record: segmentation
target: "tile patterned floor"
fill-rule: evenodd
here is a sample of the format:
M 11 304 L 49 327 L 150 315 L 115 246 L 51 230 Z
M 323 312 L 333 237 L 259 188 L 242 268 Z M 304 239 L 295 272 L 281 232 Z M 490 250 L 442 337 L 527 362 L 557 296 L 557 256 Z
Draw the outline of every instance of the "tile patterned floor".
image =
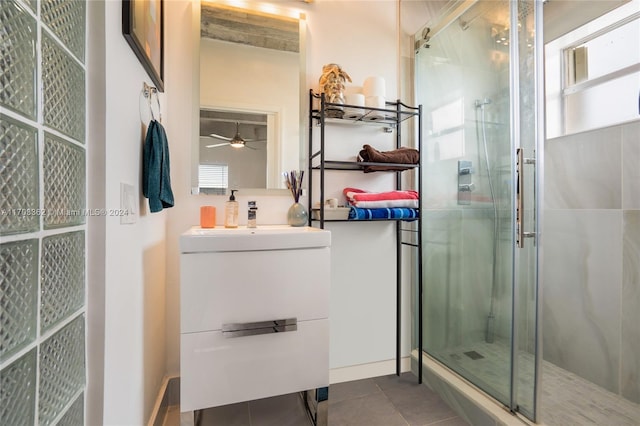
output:
M 455 414 L 440 397 L 424 385 L 419 385 L 415 377 L 410 373 L 404 373 L 400 377 L 393 375 L 336 384 L 329 386 L 329 426 L 467 426 L 466 422 Z M 306 414 L 302 400 L 296 393 L 281 396 L 225 406 L 204 410 L 202 417 L 202 426 L 308 426 L 312 424 Z M 164 426 L 179 426 L 179 407 L 171 407 Z
M 640 406 L 547 361 L 542 362 L 542 388 L 540 412 L 540 423 L 552 426 L 566 426 L 570 425 L 589 426 L 640 426 Z M 510 352 L 509 342 L 496 339 L 494 343 L 476 342 L 466 346 L 448 349 L 437 354 L 440 359 L 445 360 L 449 366 L 474 382 L 481 383 L 493 395 L 504 401 L 508 401 L 509 386 Z M 535 361 L 531 354 L 521 354 L 519 365 L 521 372 L 518 391 L 520 395 L 521 404 L 529 408 L 533 406 L 534 372 L 533 368 Z M 482 359 L 473 359 L 464 353 L 474 352 L 483 355 Z

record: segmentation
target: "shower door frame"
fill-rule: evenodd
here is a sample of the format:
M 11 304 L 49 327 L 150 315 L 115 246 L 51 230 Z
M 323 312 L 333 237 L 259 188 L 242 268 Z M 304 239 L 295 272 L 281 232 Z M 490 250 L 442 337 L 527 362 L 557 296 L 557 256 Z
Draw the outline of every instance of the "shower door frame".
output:
M 510 0 L 510 84 L 512 163 L 516 166 L 512 173 L 512 182 L 517 182 L 522 189 L 522 179 L 526 173 L 527 166 L 533 166 L 533 194 L 521 193 L 517 190 L 513 199 L 514 225 L 513 233 L 515 237 L 513 246 L 512 293 L 511 378 L 510 388 L 511 392 L 509 408 L 512 413 L 523 415 L 534 422 L 538 421 L 541 392 L 542 344 L 542 231 L 543 210 L 544 150 L 545 132 L 544 119 L 545 115 L 544 70 L 543 0 Z M 534 337 L 534 371 L 532 411 L 521 410 L 519 403 L 518 388 L 518 381 L 521 372 L 518 354 L 518 347 L 520 340 L 518 326 L 524 315 L 519 309 L 520 293 L 524 287 L 519 281 L 520 271 L 525 265 L 521 264 L 520 257 L 526 244 L 533 244 L 535 268 L 526 271 L 533 276 L 535 300 Z M 534 10 L 534 80 L 533 87 L 534 129 L 533 146 L 527 146 L 523 141 L 521 130 L 522 117 L 520 107 L 522 103 L 520 74 L 521 44 L 519 26 L 519 4 L 533 2 Z M 522 215 L 527 211 L 523 203 L 533 201 L 533 229 L 526 229 L 526 221 Z
M 519 178 L 517 170 L 518 154 L 520 150 L 525 150 L 523 157 L 527 157 L 521 167 L 528 168 L 528 174 L 533 174 L 533 194 L 521 194 L 533 207 L 532 229 L 521 229 L 525 224 L 516 223 L 518 205 L 516 189 L 511 190 L 511 231 L 513 244 L 511 250 L 511 331 L 509 393 L 509 404 L 505 406 L 514 414 L 536 422 L 539 417 L 539 404 L 541 392 L 542 338 L 542 232 L 542 203 L 544 199 L 543 185 L 545 122 L 544 72 L 543 0 L 509 0 L 509 96 L 510 110 L 509 115 L 510 155 L 511 161 L 510 180 L 515 185 Z M 534 268 L 529 267 L 526 271 L 533 284 L 534 302 L 533 364 L 534 372 L 533 377 L 532 410 L 522 410 L 518 403 L 518 380 L 520 376 L 519 349 L 520 335 L 518 327 L 523 314 L 518 306 L 521 292 L 519 278 L 521 269 L 526 262 L 520 263 L 520 255 L 524 253 L 515 240 L 519 232 L 527 236 L 523 244 L 532 246 Z M 533 57 L 534 69 L 533 98 L 534 124 L 535 134 L 532 141 L 533 146 L 522 146 L 521 133 L 521 111 L 520 74 L 519 5 L 525 3 L 533 3 L 534 23 Z M 434 25 L 439 30 L 431 34 L 431 39 L 471 7 L 480 1 L 453 0 L 446 6 L 460 14 L 446 16 L 448 23 Z M 505 405 L 474 384 L 470 383 L 501 405 Z M 419 346 L 420 350 L 427 352 L 424 347 Z M 421 314 L 417 321 L 422 321 Z

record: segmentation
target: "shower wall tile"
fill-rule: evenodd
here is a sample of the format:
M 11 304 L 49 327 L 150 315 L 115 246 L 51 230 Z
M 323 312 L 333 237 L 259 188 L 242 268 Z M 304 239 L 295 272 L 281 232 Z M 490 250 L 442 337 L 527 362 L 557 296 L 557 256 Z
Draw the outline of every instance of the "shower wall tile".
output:
M 430 184 L 424 185 L 422 199 L 423 197 L 423 203 L 431 209 L 450 209 L 457 208 L 457 200 L 455 190 L 457 187 L 457 161 L 450 160 L 436 161 L 427 164 L 423 173 L 423 179 Z M 425 144 L 435 144 L 438 142 L 432 141 Z
M 4 46 L 0 60 L 0 105 L 20 113 L 29 118 L 34 119 L 36 115 L 36 74 L 37 70 L 36 63 L 36 22 L 28 13 L 24 5 L 14 0 L 0 1 L 0 26 L 3 30 L 2 35 L 2 42 Z
M 85 50 L 85 41 L 84 37 L 85 31 L 86 1 L 52 0 L 41 0 L 41 12 L 42 20 L 76 57 L 82 62 L 84 62 Z
M 0 195 L 0 235 L 28 232 L 39 230 L 39 215 L 34 214 L 39 207 L 38 176 L 37 132 L 35 128 L 0 114 Z
M 640 404 L 640 287 L 640 210 L 624 211 L 623 264 L 622 299 L 622 324 L 621 373 L 620 388 L 623 396 L 633 402 Z
M 631 209 L 640 210 L 640 121 L 621 126 L 622 134 L 623 173 L 622 177 L 623 181 L 623 209 Z
M 41 281 L 41 296 L 40 303 L 41 327 L 44 332 L 67 317 L 81 307 L 84 303 L 85 261 L 85 235 L 83 231 L 61 234 L 44 238 L 42 244 Z
M 463 210 L 462 231 L 464 238 L 462 242 L 461 287 L 460 314 L 463 319 L 464 339 L 463 344 L 484 340 L 492 294 L 493 225 L 494 221 L 493 210 L 489 208 L 485 209 L 474 208 Z M 498 292 L 499 283 L 496 282 Z M 505 293 L 500 291 L 501 295 Z
M 622 262 L 616 260 L 622 258 L 622 211 L 585 210 L 563 211 L 547 210 L 545 214 L 544 232 L 545 240 L 543 282 L 543 339 L 544 359 L 614 392 L 618 392 L 620 357 L 620 325 Z
M 537 282 L 534 274 L 537 266 L 537 249 L 530 239 L 522 249 L 518 249 L 517 260 L 517 273 L 519 320 L 518 325 L 519 329 L 518 336 L 519 339 L 518 344 L 519 349 L 527 353 L 531 354 L 535 352 L 536 344 L 536 328 L 537 302 L 536 295 Z M 509 259 L 509 254 L 505 253 L 500 255 L 502 259 Z M 503 334 L 508 330 L 503 330 Z
M 44 225 L 45 229 L 76 225 L 85 223 L 84 211 L 86 200 L 85 160 L 85 151 L 77 146 L 53 135 L 45 133 L 44 162 L 44 207 L 48 213 L 44 218 Z
M 463 307 L 460 302 L 461 296 L 461 216 L 461 210 L 426 210 L 423 220 L 423 237 L 424 251 L 429 254 L 424 257 L 425 269 L 432 272 L 425 277 L 423 296 L 424 312 L 425 316 L 423 334 L 424 346 L 427 351 L 436 351 L 451 345 L 457 345 L 461 344 L 462 326 L 461 320 Z
M 4 425 L 19 426 L 29 426 L 34 425 L 35 415 L 36 367 L 36 350 L 34 349 L 15 361 L 10 365 L 0 371 L 0 424 Z
M 0 360 L 3 360 L 34 340 L 36 336 L 37 302 L 38 298 L 38 275 L 37 271 L 38 263 L 38 239 L 31 239 L 22 241 L 0 244 L 0 280 L 2 291 L 0 298 L 0 331 Z
M 84 337 L 85 333 L 84 316 L 80 316 L 67 325 L 43 343 L 40 350 L 39 418 L 39 423 L 45 425 L 51 424 L 67 405 L 71 402 L 73 397 L 84 387 L 85 379 Z
M 545 209 L 618 209 L 622 207 L 621 173 L 622 155 L 622 131 L 620 127 L 611 127 L 583 133 L 547 140 L 545 144 Z
M 82 143 L 85 138 L 85 74 L 83 68 L 70 56 L 49 36 L 43 35 L 42 61 L 43 79 L 44 124 L 61 132 Z

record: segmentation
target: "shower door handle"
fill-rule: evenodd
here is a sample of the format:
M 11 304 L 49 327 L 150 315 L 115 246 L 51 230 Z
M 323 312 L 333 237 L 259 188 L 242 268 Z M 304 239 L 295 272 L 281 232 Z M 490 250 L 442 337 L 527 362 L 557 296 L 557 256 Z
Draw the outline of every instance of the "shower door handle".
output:
M 518 148 L 516 152 L 517 181 L 516 190 L 516 198 L 517 202 L 516 209 L 516 244 L 518 248 L 524 248 L 524 197 L 523 193 L 524 189 L 524 157 L 522 148 Z
M 524 158 L 524 153 L 522 148 L 518 148 L 516 151 L 517 162 L 516 166 L 517 170 L 516 198 L 517 202 L 516 211 L 516 244 L 518 248 L 524 248 L 524 238 L 531 238 L 535 237 L 535 232 L 525 232 L 524 227 L 525 220 L 524 215 L 525 208 L 524 203 L 524 165 L 529 164 L 535 166 L 536 162 L 535 158 Z

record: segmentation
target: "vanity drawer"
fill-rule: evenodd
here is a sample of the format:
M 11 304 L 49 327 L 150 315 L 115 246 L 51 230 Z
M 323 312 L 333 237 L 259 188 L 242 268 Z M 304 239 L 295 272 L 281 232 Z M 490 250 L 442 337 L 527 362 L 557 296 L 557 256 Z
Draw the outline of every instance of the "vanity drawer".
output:
M 181 412 L 223 405 L 328 386 L 329 382 L 329 319 L 299 322 L 295 331 L 230 338 L 224 337 L 221 331 L 181 334 Z
M 187 333 L 220 330 L 224 324 L 254 322 L 276 319 L 295 318 L 300 321 L 329 318 L 330 251 L 328 247 L 306 249 L 232 252 L 195 253 L 181 254 L 181 333 Z

